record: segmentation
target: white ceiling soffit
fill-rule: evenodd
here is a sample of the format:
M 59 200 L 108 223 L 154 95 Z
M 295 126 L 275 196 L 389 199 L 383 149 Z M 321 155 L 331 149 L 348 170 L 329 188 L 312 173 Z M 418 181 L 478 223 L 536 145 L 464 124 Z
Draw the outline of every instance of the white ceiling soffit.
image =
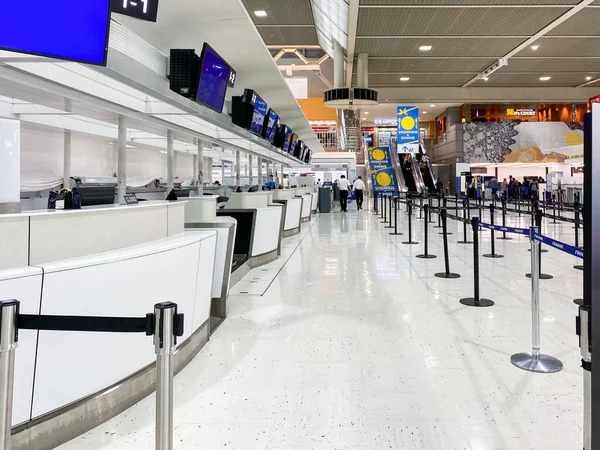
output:
M 282 75 L 240 0 L 202 0 L 185 2 L 167 1 L 161 3 L 156 23 L 146 22 L 124 16 L 113 16 L 120 22 L 165 55 L 169 54 L 171 48 L 194 48 L 199 54 L 204 42 L 208 42 L 237 72 L 236 88 L 228 89 L 227 98 L 241 94 L 245 88 L 253 89 L 281 116 L 283 123 L 291 127 L 308 146 L 316 152 L 323 151 L 322 147 L 290 90 Z
M 319 43 L 324 51 L 333 57 L 334 53 L 333 40 L 338 41 L 346 51 L 348 48 L 348 30 L 349 8 L 349 0 L 311 0 L 315 24 Z

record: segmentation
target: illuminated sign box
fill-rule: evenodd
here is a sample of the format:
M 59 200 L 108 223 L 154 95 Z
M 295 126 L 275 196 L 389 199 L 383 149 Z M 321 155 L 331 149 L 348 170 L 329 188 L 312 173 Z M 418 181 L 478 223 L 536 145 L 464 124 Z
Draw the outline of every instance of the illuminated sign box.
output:
M 520 109 L 508 108 L 506 111 L 506 115 L 509 116 L 520 116 L 531 117 L 536 116 L 537 112 L 536 110 L 532 108 Z

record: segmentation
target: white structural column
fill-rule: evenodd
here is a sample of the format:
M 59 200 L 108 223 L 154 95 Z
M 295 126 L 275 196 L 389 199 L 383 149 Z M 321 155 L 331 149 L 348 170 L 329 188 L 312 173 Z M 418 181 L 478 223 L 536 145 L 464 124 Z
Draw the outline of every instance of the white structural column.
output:
M 126 178 L 126 149 L 127 135 L 126 120 L 125 116 L 119 115 L 118 118 L 118 130 L 117 153 L 117 204 L 124 204 L 127 185 Z
M 241 166 L 240 161 L 240 151 L 238 150 L 236 150 L 236 165 L 235 170 L 236 168 L 235 174 L 235 178 L 236 186 L 239 186 L 240 184 L 240 170 Z
M 258 182 L 258 184 L 260 190 L 264 184 L 263 179 L 263 162 L 262 158 L 259 157 L 257 161 Z
M 213 180 L 213 159 L 212 157 L 209 157 L 205 158 L 205 171 L 206 173 L 204 179 L 210 184 L 212 184 Z
M 344 50 L 341 44 L 335 40 L 333 41 L 334 47 L 334 88 L 344 88 L 344 60 L 345 62 Z
M 359 53 L 357 60 L 357 84 L 359 88 L 368 88 L 368 53 Z
M 205 166 L 204 155 L 204 144 L 202 140 L 198 139 L 197 144 L 197 153 L 198 161 L 197 159 L 198 166 L 193 169 L 196 171 L 198 182 L 198 189 L 197 191 L 199 196 L 203 196 L 203 187 Z
M 270 168 L 270 161 L 267 160 L 266 163 L 266 172 L 267 182 L 269 182 L 271 181 L 270 176 L 270 172 L 269 174 Z
M 0 119 L 0 214 L 20 212 L 20 120 Z
M 167 130 L 167 195 L 173 189 L 174 185 L 174 165 L 175 161 L 174 156 L 174 138 L 172 130 Z
M 193 187 L 197 187 L 198 183 L 198 156 L 197 154 L 193 154 L 193 158 L 192 165 L 193 167 L 192 184 Z
M 281 164 L 281 179 L 280 186 L 283 187 L 284 185 L 284 166 L 285 165 Z
M 252 158 L 253 160 L 252 155 L 248 155 L 248 164 L 249 170 L 248 174 L 249 180 L 249 186 L 252 186 L 253 184 L 253 169 L 252 165 L 253 163 Z
M 63 162 L 63 187 L 69 188 L 70 184 L 71 170 L 71 160 L 72 138 L 72 130 L 64 130 L 64 139 Z
M 225 162 L 222 158 L 221 163 L 221 184 L 224 184 L 225 174 Z

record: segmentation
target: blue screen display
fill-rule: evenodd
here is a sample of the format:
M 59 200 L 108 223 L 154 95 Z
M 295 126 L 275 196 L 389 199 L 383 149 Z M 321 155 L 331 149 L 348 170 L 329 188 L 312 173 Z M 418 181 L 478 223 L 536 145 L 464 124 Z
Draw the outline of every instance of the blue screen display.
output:
M 110 14 L 110 0 L 69 1 L 65 0 L 31 0 L 27 1 L 3 1 L 1 7 L 0 48 L 8 50 L 101 65 L 106 64 L 106 55 Z
M 263 101 L 261 97 L 255 94 L 254 111 L 250 128 L 250 131 L 256 134 L 261 135 L 265 117 L 267 110 L 267 104 Z
M 274 142 L 275 136 L 277 129 L 280 120 L 278 115 L 274 111 L 270 110 L 265 138 L 268 141 L 272 143 Z
M 284 145 L 283 149 L 285 152 L 289 152 L 290 146 L 290 141 L 292 133 L 292 130 L 288 127 L 287 126 L 285 132 Z
M 293 135 L 291 139 L 289 150 L 289 153 L 293 155 L 294 155 L 295 150 L 297 142 L 297 136 Z
M 198 88 L 197 101 L 218 112 L 222 113 L 230 72 L 230 67 L 209 45 L 205 43 L 203 48 L 202 55 L 201 69 Z

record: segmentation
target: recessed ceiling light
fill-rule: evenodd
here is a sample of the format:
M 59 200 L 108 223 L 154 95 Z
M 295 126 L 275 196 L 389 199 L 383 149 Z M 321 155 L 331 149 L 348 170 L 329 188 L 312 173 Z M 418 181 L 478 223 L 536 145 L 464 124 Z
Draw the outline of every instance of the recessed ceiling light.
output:
M 365 110 L 364 114 L 367 115 L 370 113 L 366 111 Z
M 487 81 L 489 80 L 489 77 L 483 77 L 482 80 Z
M 434 107 L 437 105 L 433 104 L 430 104 L 430 107 Z
M 536 51 L 539 47 L 539 45 L 534 45 L 530 47 L 532 48 L 531 49 L 534 51 Z
M 385 101 L 389 101 L 388 100 L 386 97 Z
M 365 121 L 368 119 L 363 117 L 362 120 Z
M 421 51 L 428 51 L 432 50 L 432 46 L 430 45 L 422 45 L 424 46 L 420 46 L 419 49 Z
M 422 114 L 427 114 L 427 111 L 422 111 Z
M 255 16 L 260 17 L 266 17 L 267 15 L 266 11 L 262 10 L 258 10 L 254 11 Z
M 589 81 L 593 78 L 591 76 L 587 76 L 585 77 L 586 81 Z
M 548 81 L 552 78 L 549 76 L 543 76 L 538 78 L 540 79 L 538 80 L 543 81 Z
M 410 77 L 401 77 L 400 80 L 401 81 L 405 82 L 410 80 Z

